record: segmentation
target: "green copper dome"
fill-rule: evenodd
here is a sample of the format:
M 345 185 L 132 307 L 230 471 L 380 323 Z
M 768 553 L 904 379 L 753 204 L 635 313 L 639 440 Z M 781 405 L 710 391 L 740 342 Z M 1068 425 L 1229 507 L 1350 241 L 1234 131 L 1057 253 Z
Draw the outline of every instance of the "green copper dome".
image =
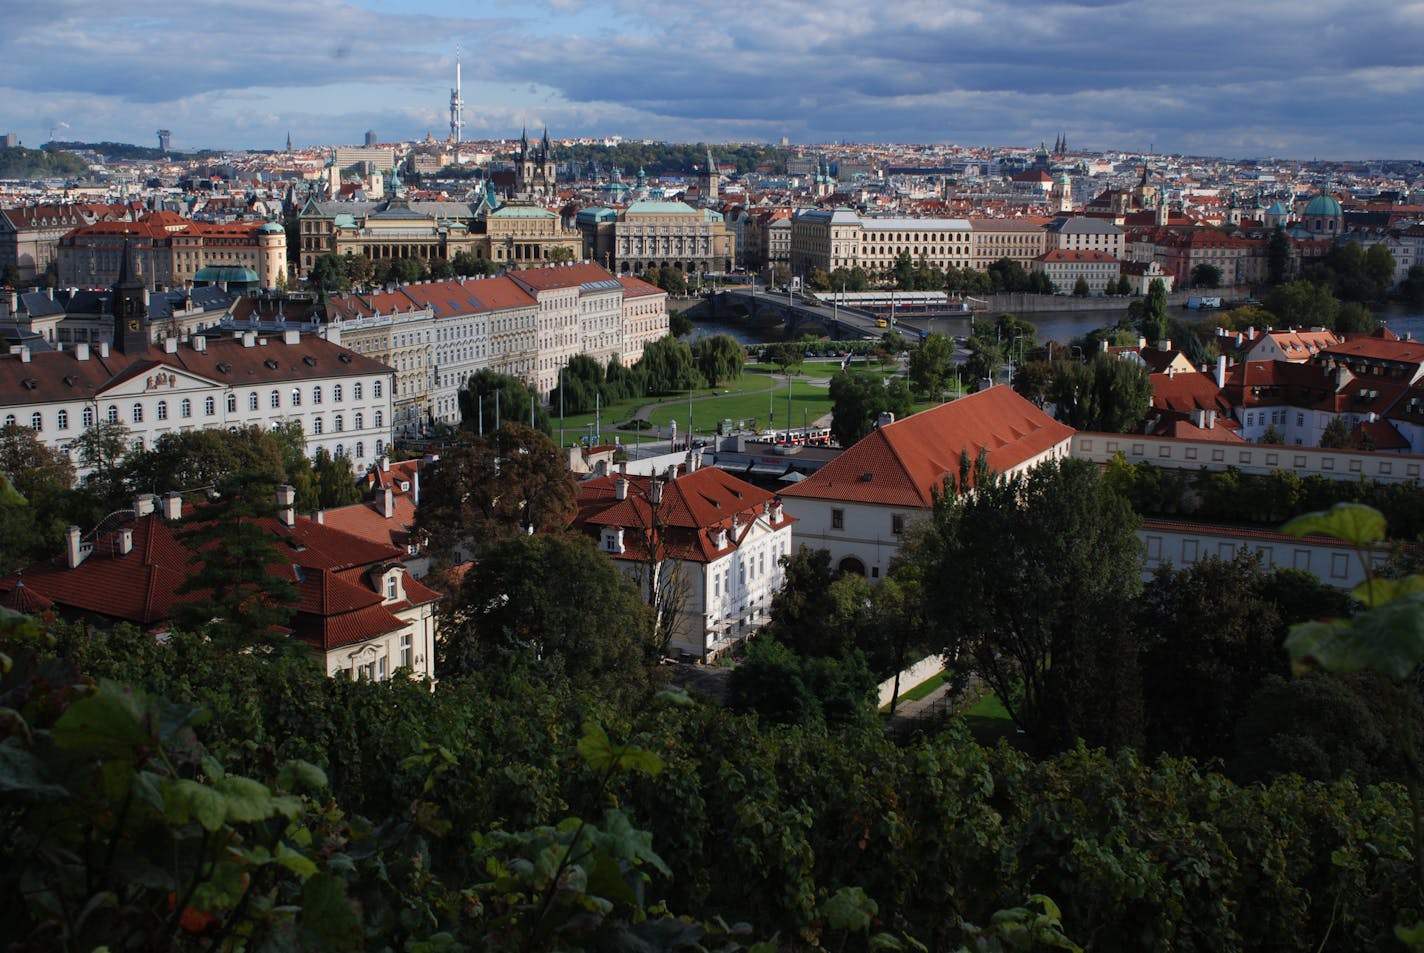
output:
M 1328 195 L 1323 194 L 1313 197 L 1304 210 L 1303 216 L 1322 216 L 1333 217 L 1342 215 L 1342 209 L 1340 203 L 1334 198 Z

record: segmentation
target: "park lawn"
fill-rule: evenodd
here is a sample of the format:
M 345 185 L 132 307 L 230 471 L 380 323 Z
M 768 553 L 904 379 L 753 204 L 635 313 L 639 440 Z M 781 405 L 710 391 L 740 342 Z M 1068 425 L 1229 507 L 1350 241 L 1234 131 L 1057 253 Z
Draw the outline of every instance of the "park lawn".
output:
M 1017 747 L 1023 746 L 1023 737 L 1018 732 L 1002 703 L 994 693 L 988 692 L 973 705 L 964 711 L 960 716 L 971 733 L 981 745 L 992 746 L 1002 739 Z
M 768 412 L 772 411 L 775 427 L 785 427 L 788 413 L 787 386 L 783 379 L 754 375 L 745 377 L 742 381 L 755 381 L 759 386 L 749 393 L 744 390 L 710 399 L 694 401 L 692 405 L 693 427 L 699 433 L 714 432 L 720 420 L 743 421 L 748 428 L 769 429 Z M 831 404 L 828 387 L 824 384 L 812 384 L 807 379 L 793 376 L 791 380 L 791 395 L 790 418 L 794 427 L 812 424 L 820 417 L 831 412 Z M 664 434 L 672 420 L 676 420 L 681 433 L 687 429 L 689 408 L 686 397 L 660 405 L 651 412 L 650 421 Z
M 688 391 L 655 397 L 639 397 L 604 405 L 599 416 L 605 442 L 611 442 L 613 431 L 630 421 L 640 407 L 661 403 L 672 402 L 680 405 L 683 414 L 678 426 L 685 426 Z M 733 395 L 750 392 L 765 392 L 769 384 L 768 378 L 758 375 L 745 375 L 737 381 L 724 382 L 716 388 L 700 388 L 692 391 L 695 409 L 701 407 L 699 400 L 728 391 Z M 589 412 L 580 414 L 566 414 L 563 421 L 564 445 L 576 444 L 582 435 L 587 435 L 595 421 L 595 413 Z M 551 409 L 551 420 L 555 440 L 558 440 L 560 426 L 557 403 Z M 632 435 L 631 429 L 624 434 L 625 443 Z M 644 430 L 644 436 L 651 436 L 652 430 Z

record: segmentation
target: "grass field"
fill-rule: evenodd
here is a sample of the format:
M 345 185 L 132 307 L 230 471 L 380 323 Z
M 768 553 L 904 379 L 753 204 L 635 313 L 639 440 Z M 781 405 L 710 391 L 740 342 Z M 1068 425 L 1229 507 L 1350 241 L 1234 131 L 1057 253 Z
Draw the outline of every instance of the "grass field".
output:
M 981 697 L 974 705 L 964 711 L 961 716 L 966 726 L 981 745 L 992 746 L 1000 739 L 1006 739 L 1017 747 L 1022 743 L 1022 739 L 1002 703 L 994 693 L 990 692 Z

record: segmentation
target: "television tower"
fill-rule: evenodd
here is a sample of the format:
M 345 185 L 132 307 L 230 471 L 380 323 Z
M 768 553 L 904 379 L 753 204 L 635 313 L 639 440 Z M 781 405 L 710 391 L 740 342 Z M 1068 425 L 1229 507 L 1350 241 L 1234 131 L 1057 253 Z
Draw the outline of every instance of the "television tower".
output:
M 459 150 L 462 136 L 463 122 L 463 101 L 461 91 L 461 77 L 460 48 L 457 44 L 456 75 L 456 83 L 450 94 L 450 137 L 454 145 L 455 155 L 455 163 L 459 164 Z

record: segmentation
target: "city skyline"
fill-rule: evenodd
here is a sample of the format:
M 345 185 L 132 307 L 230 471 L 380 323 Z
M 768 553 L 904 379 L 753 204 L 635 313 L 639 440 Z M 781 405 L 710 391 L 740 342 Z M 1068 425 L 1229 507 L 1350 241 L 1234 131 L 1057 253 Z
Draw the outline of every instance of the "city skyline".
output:
M 8 67 L 0 81 L 0 128 L 33 147 L 52 138 L 153 143 L 156 128 L 171 129 L 173 149 L 275 149 L 291 134 L 296 146 L 359 142 L 366 128 L 388 141 L 447 137 L 457 43 L 463 48 L 464 137 L 470 140 L 512 138 L 525 126 L 565 137 L 610 135 L 678 141 L 886 142 L 1032 146 L 1063 131 L 1074 149 L 1300 158 L 1417 158 L 1421 145 L 1411 112 L 1424 93 L 1424 67 L 1416 62 L 1424 37 L 1424 4 L 1391 7 L 1320 3 L 1306 9 L 1273 0 L 1247 5 L 1204 2 L 1189 9 L 1137 2 L 1029 3 L 1007 8 L 980 0 L 947 4 L 911 3 L 867 13 L 863 4 L 831 0 L 812 9 L 786 1 L 685 4 L 667 15 L 620 0 L 552 0 L 530 4 L 422 0 L 419 12 L 394 14 L 366 0 L 337 0 L 295 7 L 264 0 L 191 3 L 179 17 L 130 2 L 24 1 L 9 13 L 0 51 Z

